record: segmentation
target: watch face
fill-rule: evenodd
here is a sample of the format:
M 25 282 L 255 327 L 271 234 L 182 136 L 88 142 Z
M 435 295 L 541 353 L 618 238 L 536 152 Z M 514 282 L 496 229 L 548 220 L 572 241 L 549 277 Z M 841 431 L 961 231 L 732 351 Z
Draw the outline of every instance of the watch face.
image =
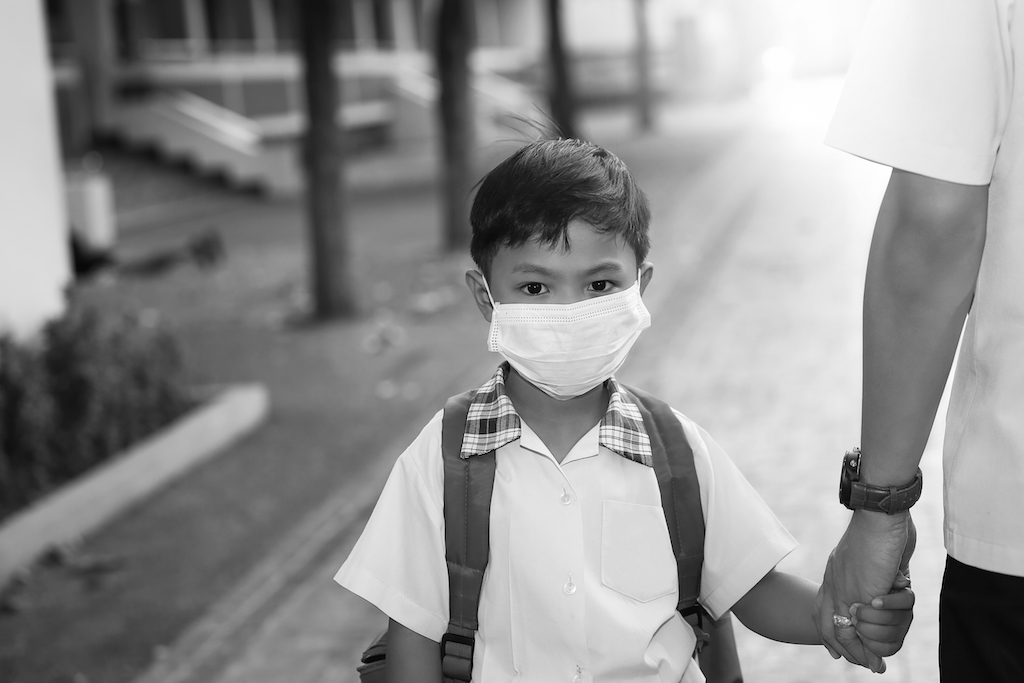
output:
M 859 450 L 855 449 L 845 454 L 842 467 L 840 483 L 840 502 L 845 505 L 849 506 L 852 493 L 852 484 L 859 479 Z
M 844 505 L 848 505 L 851 497 L 852 489 L 852 482 L 849 476 L 849 471 L 844 462 L 841 474 L 839 492 L 839 500 Z

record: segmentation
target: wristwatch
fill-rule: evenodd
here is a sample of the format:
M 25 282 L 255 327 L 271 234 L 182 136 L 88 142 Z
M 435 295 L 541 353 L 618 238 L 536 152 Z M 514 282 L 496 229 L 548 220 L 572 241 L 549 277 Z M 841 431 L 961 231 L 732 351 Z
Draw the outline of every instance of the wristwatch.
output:
M 851 510 L 860 509 L 883 512 L 890 515 L 908 510 L 919 500 L 922 491 L 923 479 L 920 468 L 918 468 L 915 478 L 905 485 L 884 487 L 868 485 L 860 482 L 860 469 L 861 451 L 859 447 L 846 453 L 843 462 L 840 483 L 839 498 L 841 503 Z

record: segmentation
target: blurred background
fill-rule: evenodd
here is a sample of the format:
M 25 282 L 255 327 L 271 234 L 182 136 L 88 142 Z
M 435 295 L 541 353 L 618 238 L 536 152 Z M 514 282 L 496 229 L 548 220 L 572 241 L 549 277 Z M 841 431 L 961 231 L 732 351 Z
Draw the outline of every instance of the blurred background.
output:
M 344 130 L 344 152 L 365 166 L 400 155 L 408 166 L 434 169 L 439 139 L 446 136 L 437 114 L 447 75 L 467 61 L 473 77 L 451 87 L 468 118 L 455 126 L 458 136 L 474 133 L 473 152 L 534 133 L 528 124 L 576 135 L 578 112 L 635 101 L 643 127 L 651 127 L 651 103 L 744 98 L 763 80 L 842 73 L 849 60 L 868 1 L 839 2 L 803 0 L 487 0 L 451 3 L 450 16 L 441 17 L 441 0 L 343 0 L 310 8 L 323 31 L 302 37 L 302 3 L 283 0 L 49 0 L 24 4 L 6 24 L 8 58 L 5 76 L 7 107 L 5 179 L 36 174 L 46 183 L 16 200 L 25 206 L 46 205 L 47 217 L 35 212 L 33 230 L 15 229 L 17 204 L 5 208 L 10 239 L 39 257 L 30 270 L 41 285 L 5 304 L 4 316 L 17 326 L 59 309 L 56 293 L 68 277 L 66 253 L 52 245 L 71 228 L 81 248 L 101 256 L 116 242 L 115 232 L 146 223 L 162 208 L 200 212 L 213 178 L 224 188 L 255 189 L 270 197 L 296 197 L 304 187 L 302 148 L 307 108 L 303 44 L 330 41 L 338 124 Z M 334 150 L 311 147 L 321 157 Z
M 590 139 L 622 157 L 652 199 L 655 278 L 645 297 L 654 319 L 620 376 L 665 398 L 711 431 L 802 545 L 783 567 L 816 580 L 848 517 L 834 496 L 841 455 L 859 439 L 860 299 L 870 232 L 888 171 L 824 148 L 821 142 L 870 3 L 862 0 L 12 0 L 0 25 L 0 607 L 0 680 L 13 683 L 105 682 L 355 681 L 359 654 L 385 625 L 381 614 L 332 584 L 397 456 L 448 396 L 483 382 L 499 359 L 484 349 L 485 326 L 464 291 L 472 186 L 486 170 L 525 141 L 553 133 Z M 928 495 L 915 510 L 921 534 L 914 577 L 920 604 L 905 651 L 888 661 L 890 680 L 936 680 L 936 605 L 942 558 L 939 499 Z M 749 681 L 867 681 L 871 673 L 831 660 L 823 650 L 770 643 L 739 628 L 741 657 Z M 936 446 L 928 445 L 925 480 L 938 481 Z

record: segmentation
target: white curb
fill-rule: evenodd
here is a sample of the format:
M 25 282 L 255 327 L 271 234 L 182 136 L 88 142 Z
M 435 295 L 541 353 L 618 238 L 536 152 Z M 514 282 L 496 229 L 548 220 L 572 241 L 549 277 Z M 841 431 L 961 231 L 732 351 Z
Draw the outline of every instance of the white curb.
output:
M 214 393 L 196 408 L 150 437 L 43 497 L 6 520 L 0 527 L 0 587 L 51 547 L 75 542 L 104 524 L 126 508 L 215 454 L 259 424 L 268 413 L 269 399 L 265 386 L 257 384 L 229 385 Z

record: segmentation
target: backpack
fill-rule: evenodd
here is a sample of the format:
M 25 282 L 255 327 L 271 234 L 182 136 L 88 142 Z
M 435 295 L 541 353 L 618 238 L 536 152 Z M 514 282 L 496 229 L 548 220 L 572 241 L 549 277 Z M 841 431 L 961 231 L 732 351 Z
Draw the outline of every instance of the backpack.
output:
M 474 390 L 449 398 L 445 406 L 442 424 L 442 454 L 444 462 L 444 506 L 446 555 L 449 577 L 450 623 L 440 643 L 443 682 L 471 682 L 478 605 L 489 552 L 489 516 L 496 464 L 494 451 L 467 459 L 460 458 L 463 433 Z M 693 628 L 698 639 L 695 655 L 708 683 L 743 683 L 730 614 L 714 622 L 697 602 L 703 559 L 704 523 L 692 451 L 677 417 L 666 403 L 634 388 L 625 388 L 638 406 L 651 441 L 653 462 L 677 567 L 679 591 L 677 610 Z M 362 683 L 384 683 L 387 635 L 386 631 L 363 653 L 358 671 Z

